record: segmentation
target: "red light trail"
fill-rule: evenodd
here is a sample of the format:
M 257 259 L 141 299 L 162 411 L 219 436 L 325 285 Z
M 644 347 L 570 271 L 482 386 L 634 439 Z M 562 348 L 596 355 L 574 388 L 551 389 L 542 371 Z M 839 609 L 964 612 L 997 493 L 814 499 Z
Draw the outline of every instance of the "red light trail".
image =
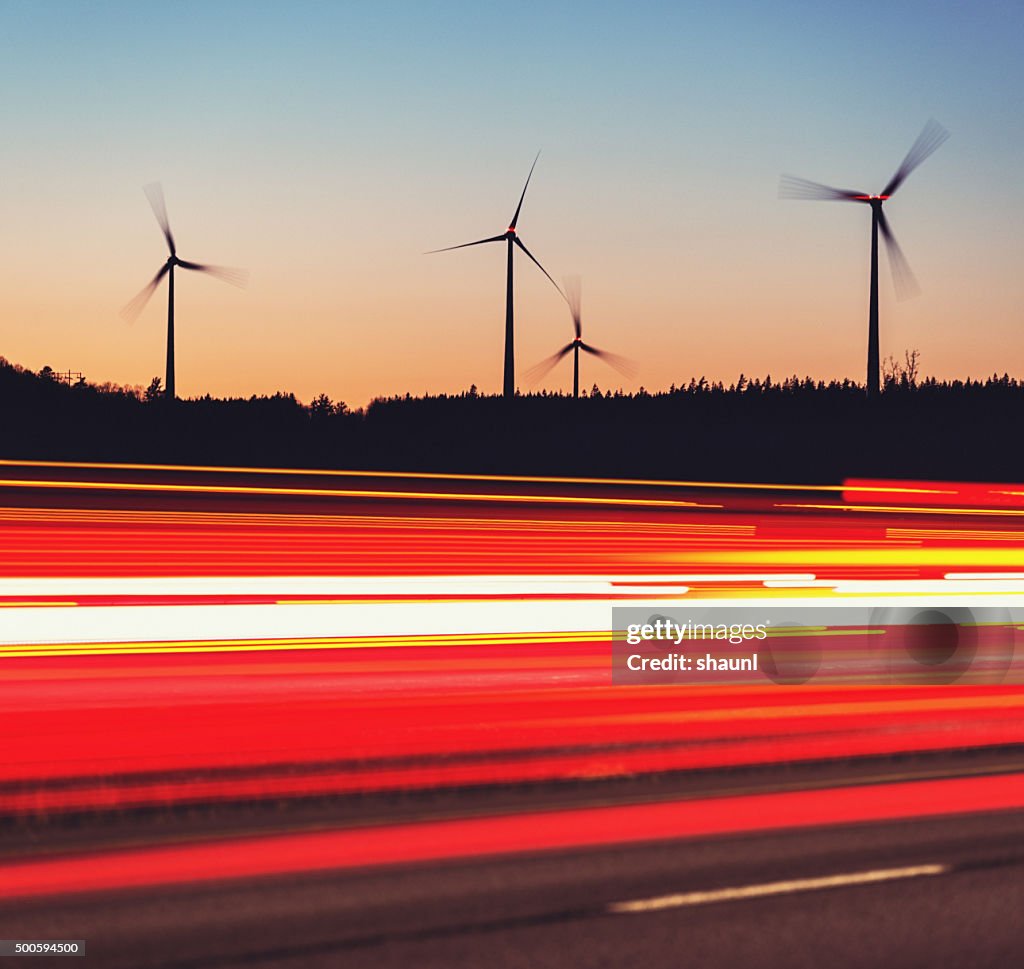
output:
M 237 839 L 0 864 L 0 899 L 178 884 L 504 854 L 514 852 L 563 849 L 907 818 L 952 815 L 974 811 L 1024 808 L 1024 773 L 1003 776 L 833 788 L 820 790 L 546 812 Z
M 5 710 L 5 755 L 0 771 L 0 816 L 27 818 L 116 810 L 614 777 L 960 749 L 984 749 L 1024 743 L 1024 692 L 1009 677 L 950 686 L 859 686 L 825 681 L 795 688 L 766 681 L 631 687 L 611 685 L 608 630 L 611 604 L 706 601 L 999 601 L 1024 597 L 1024 497 L 1015 488 L 921 482 L 849 482 L 843 486 L 779 486 L 444 476 L 6 463 L 0 485 L 0 698 Z M 173 881 L 231 869 L 232 847 L 156 849 L 113 859 L 108 881 L 85 881 L 75 860 L 7 866 L 11 893 L 134 884 L 145 862 L 156 863 L 154 878 Z M 1019 803 L 1020 779 L 950 784 L 949 810 Z M 840 818 L 860 794 L 810 791 L 788 817 L 796 825 Z M 480 850 L 506 851 L 548 844 L 524 837 L 525 820 L 482 820 Z M 254 841 L 251 872 L 271 871 L 301 841 Z M 891 785 L 871 791 L 858 817 L 892 817 Z M 396 839 L 393 860 L 424 858 L 426 828 Z M 390 837 L 365 830 L 331 835 L 338 846 Z M 770 825 L 772 814 L 750 809 L 749 823 Z M 914 795 L 908 813 L 932 810 Z M 339 847 L 331 858 L 361 857 Z

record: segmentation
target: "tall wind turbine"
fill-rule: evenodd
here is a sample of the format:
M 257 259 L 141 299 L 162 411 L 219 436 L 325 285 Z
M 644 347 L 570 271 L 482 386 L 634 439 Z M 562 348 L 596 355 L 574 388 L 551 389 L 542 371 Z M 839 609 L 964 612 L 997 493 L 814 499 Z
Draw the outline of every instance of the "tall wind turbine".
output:
M 536 382 L 543 378 L 561 359 L 571 352 L 573 353 L 573 398 L 579 399 L 579 358 L 581 350 L 603 360 L 629 379 L 634 375 L 635 369 L 631 362 L 620 356 L 601 350 L 582 341 L 581 296 L 581 286 L 579 277 L 570 277 L 565 280 L 566 297 L 572 317 L 575 336 L 574 340 L 545 360 L 531 368 L 527 375 L 530 382 Z
M 141 312 L 165 275 L 168 279 L 168 313 L 165 397 L 169 400 L 175 400 L 174 329 L 174 297 L 175 267 L 202 272 L 243 288 L 247 280 L 247 272 L 241 270 L 191 262 L 180 259 L 176 253 L 176 244 L 170 228 L 162 188 L 158 182 L 143 187 L 169 248 L 169 257 L 147 286 L 121 311 L 126 319 L 135 319 Z
M 910 174 L 949 137 L 949 132 L 932 118 L 926 125 L 895 173 L 880 193 L 875 195 L 857 191 L 834 188 L 793 176 L 783 175 L 779 194 L 786 199 L 848 201 L 869 204 L 872 214 L 868 352 L 867 365 L 867 392 L 869 397 L 876 397 L 879 392 L 878 254 L 878 236 L 880 231 L 887 244 L 890 264 L 898 299 L 916 295 L 917 286 L 908 264 L 893 234 L 883 210 L 883 205 L 896 191 Z
M 516 245 L 529 257 L 560 292 L 558 285 L 540 263 L 527 248 L 517 233 L 517 224 L 527 189 L 540 153 L 539 151 L 529 173 L 517 207 L 506 231 L 502 234 L 468 243 L 431 251 L 427 254 L 446 251 L 493 242 L 505 242 L 507 246 L 506 319 L 505 332 L 503 395 L 507 399 L 513 398 L 515 393 L 514 355 L 513 258 L 513 249 Z

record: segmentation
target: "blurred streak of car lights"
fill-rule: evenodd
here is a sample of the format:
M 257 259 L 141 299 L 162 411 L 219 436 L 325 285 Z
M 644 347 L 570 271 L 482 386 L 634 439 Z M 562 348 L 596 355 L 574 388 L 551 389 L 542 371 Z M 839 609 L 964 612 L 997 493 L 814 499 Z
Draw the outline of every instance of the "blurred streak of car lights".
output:
M 579 809 L 256 837 L 94 853 L 84 856 L 9 862 L 0 866 L 0 898 L 15 899 L 47 895 L 144 887 L 471 857 L 526 851 L 554 850 L 759 831 L 915 817 L 932 817 L 983 810 L 1024 808 L 1024 774 L 998 776 L 855 786 L 820 790 Z
M 17 819 L 189 805 L 588 779 L 938 751 L 994 748 L 1024 743 L 1024 696 L 1010 645 L 953 685 L 921 685 L 901 667 L 888 682 L 852 683 L 850 670 L 878 670 L 877 635 L 817 627 L 799 633 L 829 660 L 801 687 L 760 679 L 631 687 L 610 685 L 611 608 L 626 604 L 658 610 L 693 602 L 724 606 L 837 605 L 932 608 L 1024 604 L 1024 495 L 1004 486 L 886 481 L 810 486 L 250 469 L 0 462 L 5 467 L 0 514 L 0 661 L 6 747 L 0 774 L 0 815 Z M 1019 782 L 996 777 L 980 787 L 915 788 L 949 795 L 945 807 L 1003 804 L 1017 796 Z M 508 817 L 505 842 L 483 827 L 475 850 L 512 850 L 540 843 L 525 836 L 526 822 Z M 253 863 L 273 871 L 295 842 L 254 842 Z M 862 787 L 847 797 L 865 812 L 893 810 L 885 792 Z M 393 857 L 405 861 L 426 850 L 427 828 L 410 830 Z M 142 852 L 112 871 L 110 886 L 142 877 Z M 827 793 L 816 792 L 789 819 L 814 824 Z M 222 861 L 184 853 L 179 858 L 183 880 Z M 46 884 L 72 891 L 80 870 L 71 865 Z M 36 878 L 8 867 L 14 894 Z M 912 797 L 908 813 L 938 810 Z M 701 808 L 704 825 L 721 806 Z

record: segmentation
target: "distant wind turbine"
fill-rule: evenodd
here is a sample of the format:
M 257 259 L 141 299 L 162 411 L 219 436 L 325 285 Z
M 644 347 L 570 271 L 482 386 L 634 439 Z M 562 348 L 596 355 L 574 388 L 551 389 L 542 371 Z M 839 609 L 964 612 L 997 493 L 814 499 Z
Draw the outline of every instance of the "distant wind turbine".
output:
M 887 244 L 890 265 L 898 298 L 903 299 L 916 295 L 918 288 L 912 272 L 893 234 L 882 208 L 910 174 L 950 136 L 948 131 L 932 118 L 926 125 L 895 173 L 880 193 L 875 195 L 857 191 L 834 188 L 793 176 L 783 175 L 780 186 L 780 197 L 793 199 L 847 201 L 867 203 L 872 211 L 871 252 L 867 373 L 867 392 L 869 397 L 876 397 L 879 392 L 878 250 L 878 235 L 880 231 Z
M 493 242 L 507 242 L 506 324 L 505 331 L 503 395 L 507 399 L 513 399 L 515 392 L 514 355 L 513 258 L 513 247 L 517 246 L 529 257 L 560 292 L 558 285 L 550 275 L 528 249 L 517 234 L 517 223 L 529 183 L 540 153 L 539 151 L 532 165 L 517 207 L 506 231 L 502 234 L 468 243 L 431 251 L 426 254 L 446 251 Z
M 170 255 L 167 260 L 147 286 L 122 309 L 122 315 L 127 319 L 136 319 L 155 291 L 164 276 L 168 276 L 168 310 L 165 397 L 169 400 L 175 400 L 174 329 L 174 271 L 176 267 L 203 272 L 239 287 L 244 287 L 247 281 L 247 272 L 241 270 L 190 262 L 178 258 L 174 238 L 170 228 L 162 189 L 159 183 L 153 183 L 143 187 L 168 246 Z
M 620 356 L 601 350 L 582 341 L 581 296 L 581 285 L 579 277 L 570 277 L 565 280 L 565 291 L 573 322 L 575 338 L 550 357 L 533 367 L 527 374 L 528 379 L 535 383 L 541 379 L 563 358 L 572 351 L 573 355 L 573 398 L 579 399 L 579 356 L 581 350 L 602 359 L 628 379 L 635 375 L 635 368 L 632 362 Z

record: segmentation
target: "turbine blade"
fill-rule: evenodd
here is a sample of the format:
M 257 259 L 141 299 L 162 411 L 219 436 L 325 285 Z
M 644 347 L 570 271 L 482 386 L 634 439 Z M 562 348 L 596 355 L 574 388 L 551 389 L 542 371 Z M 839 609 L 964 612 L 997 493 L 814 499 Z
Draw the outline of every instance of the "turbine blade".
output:
M 898 299 L 903 300 L 916 296 L 920 291 L 917 281 L 898 243 L 895 238 L 884 212 L 880 209 L 878 213 L 879 228 L 886 242 L 890 266 Z
M 195 263 L 179 259 L 177 264 L 182 268 L 206 273 L 239 288 L 245 288 L 248 283 L 249 274 L 246 270 L 242 269 Z
M 468 243 L 458 245 L 430 251 L 423 254 L 432 254 L 446 251 L 450 251 L 461 248 L 494 242 L 503 241 L 508 237 L 504 234 L 487 238 Z
M 949 138 L 949 132 L 934 119 L 930 119 L 927 123 L 896 172 L 881 193 L 884 196 L 892 196 L 909 175 L 916 168 Z
M 519 201 L 512 219 L 509 225 L 510 230 L 515 230 L 527 189 L 541 151 L 538 151 L 530 170 Z
M 162 187 L 158 181 L 144 186 L 144 191 L 149 201 L 155 216 L 168 244 L 171 255 L 176 254 L 175 242 L 169 224 Z
M 865 201 L 869 197 L 866 193 L 850 190 L 836 188 L 791 175 L 783 175 L 780 180 L 779 193 L 779 198 L 802 200 L 820 200 Z
M 582 335 L 581 313 L 581 279 L 578 275 L 564 276 L 565 293 L 572 317 L 574 326 L 575 335 L 578 339 Z
M 122 317 L 132 323 L 139 315 L 155 291 L 161 280 L 169 271 L 169 265 L 165 264 L 152 279 L 120 312 Z
M 559 361 L 572 351 L 574 343 L 570 343 L 549 357 L 527 370 L 524 376 L 528 383 L 535 384 L 548 374 Z
M 522 250 L 537 266 L 551 282 L 559 293 L 565 299 L 565 295 L 553 278 L 532 254 L 521 240 L 518 235 L 513 236 L 514 241 Z
M 637 371 L 637 367 L 635 363 L 627 358 L 605 351 L 596 348 L 590 345 L 580 342 L 581 349 L 601 359 L 628 379 L 633 379 L 636 375 Z

